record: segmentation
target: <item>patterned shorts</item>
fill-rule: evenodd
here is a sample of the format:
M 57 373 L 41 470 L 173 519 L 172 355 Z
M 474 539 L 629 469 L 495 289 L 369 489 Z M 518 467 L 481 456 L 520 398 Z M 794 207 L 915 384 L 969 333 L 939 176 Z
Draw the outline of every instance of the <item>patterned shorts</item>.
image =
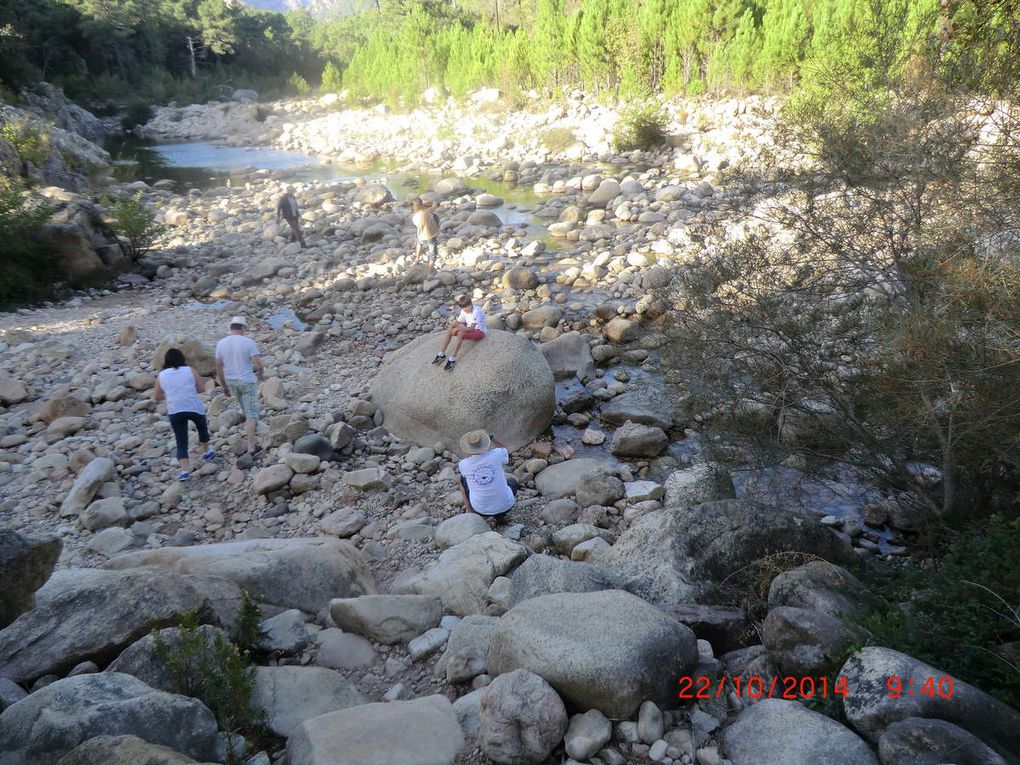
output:
M 256 382 L 247 382 L 231 380 L 226 380 L 227 384 L 232 394 L 239 402 L 246 419 L 258 419 L 259 413 L 258 390 Z

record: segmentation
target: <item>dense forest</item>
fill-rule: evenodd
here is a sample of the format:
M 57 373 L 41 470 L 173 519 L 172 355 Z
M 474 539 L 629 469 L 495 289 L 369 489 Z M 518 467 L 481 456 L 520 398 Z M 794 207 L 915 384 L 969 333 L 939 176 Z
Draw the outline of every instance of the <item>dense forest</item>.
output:
M 477 87 L 497 86 L 510 96 L 532 90 L 553 92 L 573 88 L 624 99 L 653 93 L 686 94 L 783 90 L 862 17 L 879 18 L 898 29 L 906 48 L 926 39 L 947 57 L 972 49 L 957 43 L 959 29 L 973 31 L 979 24 L 985 52 L 1018 33 L 1017 13 L 1011 0 L 461 0 L 386 0 L 361 4 L 362 12 L 322 19 L 302 10 L 283 14 L 259 10 L 228 0 L 0 0 L 0 82 L 14 89 L 36 79 L 54 80 L 78 100 L 203 100 L 214 95 L 219 84 L 255 87 L 268 92 L 348 89 L 355 96 L 414 104 L 431 87 L 445 88 L 458 97 Z M 981 67 L 960 66 L 960 73 Z

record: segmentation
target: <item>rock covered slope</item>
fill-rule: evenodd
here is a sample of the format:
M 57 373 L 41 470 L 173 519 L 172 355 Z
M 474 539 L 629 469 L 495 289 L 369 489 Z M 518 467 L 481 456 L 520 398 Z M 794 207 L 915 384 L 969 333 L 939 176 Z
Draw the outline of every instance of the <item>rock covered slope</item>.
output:
M 718 157 L 677 168 L 678 147 L 629 158 L 618 170 L 489 155 L 469 164 L 472 145 L 461 145 L 438 164 L 466 164 L 432 185 L 441 207 L 444 245 L 436 275 L 406 261 L 414 241 L 407 208 L 384 183 L 296 184 L 309 248 L 288 244 L 272 213 L 280 182 L 257 174 L 242 188 L 145 192 L 170 230 L 144 267 L 152 278 L 120 292 L 91 291 L 66 302 L 0 317 L 6 364 L 0 384 L 0 520 L 38 543 L 0 539 L 0 571 L 25 571 L 5 607 L 16 619 L 0 633 L 0 762 L 225 761 L 227 741 L 204 706 L 178 694 L 154 651 L 153 624 L 171 641 L 181 615 L 197 609 L 207 636 L 235 635 L 242 589 L 260 603 L 264 620 L 255 692 L 273 736 L 246 752 L 246 762 L 333 765 L 441 763 L 712 763 L 798 765 L 924 761 L 966 748 L 980 762 L 1016 762 L 1018 715 L 962 681 L 951 698 L 891 702 L 879 677 L 945 674 L 887 649 L 865 648 L 840 667 L 875 599 L 839 563 L 851 539 L 816 522 L 817 508 L 761 507 L 701 455 L 694 421 L 662 382 L 661 289 L 686 259 L 697 256 L 707 222 L 740 223 L 743 190 L 719 166 L 744 148 L 718 144 Z M 537 345 L 558 382 L 553 427 L 516 451 L 509 467 L 524 487 L 508 524 L 498 527 L 461 510 L 454 453 L 441 444 L 416 445 L 394 437 L 370 389 L 387 355 L 446 325 L 455 295 L 469 291 L 497 327 Z M 260 455 L 246 456 L 235 404 L 210 391 L 207 400 L 217 458 L 177 483 L 168 424 L 148 394 L 164 348 L 181 345 L 197 368 L 210 369 L 210 348 L 234 314 L 245 313 L 266 361 Z M 760 638 L 741 610 L 699 604 L 704 590 L 763 554 L 792 549 L 827 557 L 777 577 Z M 514 179 L 536 192 L 535 223 L 502 224 L 500 199 L 476 187 L 468 169 Z M 809 687 L 783 677 L 829 678 L 840 672 L 848 679 L 847 699 L 825 692 L 847 715 L 841 724 L 802 704 Z M 440 386 L 446 373 L 425 363 L 402 382 L 408 396 L 431 374 Z M 40 588 L 53 561 L 53 536 L 63 544 L 56 570 Z M 691 152 L 719 125 L 686 140 Z

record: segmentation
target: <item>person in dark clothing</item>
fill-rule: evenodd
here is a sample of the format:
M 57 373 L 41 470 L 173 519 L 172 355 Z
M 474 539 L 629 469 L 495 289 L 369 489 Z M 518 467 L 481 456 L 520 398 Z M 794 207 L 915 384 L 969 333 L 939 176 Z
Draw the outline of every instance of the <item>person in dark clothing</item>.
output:
M 288 224 L 291 230 L 290 241 L 299 241 L 303 249 L 307 245 L 300 227 L 298 202 L 291 192 L 285 187 L 284 194 L 279 197 L 276 208 L 276 218 L 278 223 L 282 217 Z

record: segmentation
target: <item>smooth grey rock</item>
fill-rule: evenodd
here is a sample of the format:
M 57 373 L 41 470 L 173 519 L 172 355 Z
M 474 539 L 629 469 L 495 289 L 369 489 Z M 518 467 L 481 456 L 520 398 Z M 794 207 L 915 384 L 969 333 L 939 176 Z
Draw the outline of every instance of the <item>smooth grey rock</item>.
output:
M 76 747 L 57 761 L 57 765 L 186 765 L 197 763 L 194 759 L 164 746 L 152 744 L 135 735 L 101 735 L 92 738 Z
M 538 675 L 522 669 L 517 669 L 494 679 L 483 691 L 480 704 L 480 725 L 478 733 L 479 745 L 484 755 L 494 762 L 504 765 L 527 765 L 543 763 L 562 739 L 568 723 L 564 704 L 554 689 Z
M 487 521 L 476 513 L 462 513 L 442 521 L 435 531 L 435 540 L 440 547 L 445 549 L 461 543 L 473 536 L 486 533 L 491 530 Z
M 0 630 L 11 623 L 20 615 L 32 608 L 34 592 L 50 577 L 63 545 L 58 538 L 42 539 L 29 538 L 13 531 L 0 529 L 0 581 L 4 582 L 0 590 Z
M 287 742 L 288 765 L 453 765 L 464 743 L 463 733 L 450 703 L 445 697 L 436 695 L 407 701 L 366 704 L 318 716 L 302 723 Z
M 957 765 L 1010 765 L 1007 761 L 975 736 L 963 729 L 944 720 L 915 718 L 906 718 L 887 727 L 880 737 L 878 745 L 879 757 L 882 765 L 931 765 L 935 763 L 953 763 Z M 1020 758 L 1020 753 L 1016 753 L 1013 762 Z
M 290 737 L 302 722 L 327 713 L 363 704 L 367 701 L 354 684 L 338 672 L 322 667 L 288 666 L 256 667 L 255 685 L 252 701 L 266 711 L 268 727 L 278 736 Z
M 612 733 L 612 725 L 608 718 L 597 710 L 590 710 L 582 714 L 577 714 L 571 717 L 568 728 L 564 736 L 565 749 L 568 755 L 576 760 L 587 761 L 609 741 Z
M 834 560 L 846 554 L 846 546 L 830 531 L 819 524 L 812 513 L 798 508 L 774 509 L 745 500 L 723 500 L 691 506 L 671 507 L 645 514 L 623 533 L 601 560 L 601 564 L 626 578 L 629 589 L 668 611 L 672 606 L 693 601 L 713 582 L 721 581 L 734 572 L 771 553 L 791 550 L 811 553 Z
M 523 338 L 498 330 L 490 330 L 483 340 L 465 343 L 459 355 L 455 374 L 449 374 L 430 363 L 441 344 L 441 333 L 434 333 L 420 337 L 387 357 L 371 385 L 373 399 L 384 413 L 384 427 L 403 440 L 426 446 L 442 441 L 448 448 L 457 449 L 462 434 L 483 426 L 512 451 L 528 444 L 547 429 L 555 407 L 554 377 L 541 353 Z
M 392 484 L 394 479 L 381 467 L 368 467 L 362 469 L 345 472 L 342 477 L 342 483 L 360 491 L 387 490 Z
M 536 487 L 542 495 L 552 499 L 558 499 L 574 495 L 582 478 L 594 472 L 600 471 L 606 474 L 616 472 L 609 463 L 589 458 L 575 458 L 554 465 L 550 465 L 537 474 L 535 478 Z
M 799 702 L 776 699 L 765 699 L 746 708 L 720 733 L 726 755 L 733 765 L 870 765 L 878 765 L 878 760 L 865 742 L 851 731 L 833 720 L 803 706 Z
M 911 717 L 946 720 L 970 732 L 1008 760 L 1020 751 L 1020 713 L 977 688 L 954 678 L 951 698 L 941 698 L 937 692 L 934 698 L 918 692 L 929 678 L 941 679 L 949 674 L 905 654 L 887 648 L 874 646 L 863 648 L 850 657 L 840 671 L 840 679 L 845 677 L 852 692 L 843 701 L 847 721 L 867 739 L 877 743 L 885 729 L 895 722 Z M 887 683 L 889 677 L 899 678 L 905 690 L 914 689 L 914 694 L 890 698 Z
M 611 506 L 626 495 L 623 482 L 614 475 L 608 475 L 598 470 L 581 476 L 575 490 L 575 497 L 577 502 L 581 507 L 600 506 Z
M 652 744 L 664 736 L 664 722 L 662 712 L 654 702 L 646 701 L 640 705 L 637 724 L 637 734 L 639 739 L 646 744 Z
M 0 674 L 20 682 L 30 681 L 47 674 L 61 674 L 84 660 L 93 660 L 102 665 L 150 631 L 153 625 L 176 622 L 189 611 L 198 610 L 206 619 L 216 619 L 213 602 L 204 592 L 207 582 L 216 584 L 218 580 L 145 570 L 118 572 L 91 570 L 79 578 L 75 570 L 64 570 L 59 589 L 52 597 L 40 598 L 37 606 L 0 633 Z M 236 587 L 232 587 L 233 601 L 226 604 L 235 614 L 240 603 L 240 593 Z
M 782 573 L 774 578 L 769 588 L 768 605 L 770 609 L 780 606 L 789 606 L 807 609 L 839 618 L 860 618 L 867 615 L 880 601 L 854 576 L 844 568 L 827 561 L 812 561 Z
M 532 555 L 514 571 L 511 577 L 511 584 L 509 606 L 512 607 L 525 600 L 543 595 L 562 592 L 593 592 L 602 590 L 623 589 L 623 579 L 607 569 L 594 564 L 570 561 L 546 555 Z
M 442 614 L 442 603 L 438 597 L 415 594 L 392 594 L 388 595 L 368 595 L 355 598 L 335 599 L 330 602 L 330 612 L 334 622 L 341 628 L 357 633 L 377 642 L 391 644 L 407 642 L 439 624 Z
M 85 529 L 93 531 L 124 523 L 129 519 L 124 499 L 120 497 L 111 497 L 92 501 L 80 515 L 82 525 Z
M 371 642 L 362 636 L 345 632 L 335 628 L 329 628 L 316 633 L 315 638 L 318 648 L 315 660 L 315 665 L 336 669 L 368 669 L 378 664 L 380 660 Z
M 334 511 L 320 520 L 320 525 L 325 532 L 344 538 L 352 536 L 368 523 L 366 515 L 357 509 L 348 507 Z
M 620 457 L 654 457 L 662 453 L 668 445 L 668 439 L 662 428 L 627 421 L 614 432 L 613 438 L 610 448 L 611 453 Z
M 286 654 L 293 654 L 304 650 L 310 643 L 310 636 L 302 612 L 297 609 L 290 609 L 262 622 L 260 626 L 261 634 L 258 641 L 259 648 L 267 652 L 278 652 Z
M 542 353 L 550 367 L 556 379 L 565 379 L 583 373 L 594 375 L 594 365 L 589 345 L 580 333 L 574 331 L 565 333 L 554 339 L 541 345 L 539 349 Z
M 117 673 L 103 672 L 58 680 L 38 690 L 0 714 L 0 765 L 50 765 L 82 743 L 96 736 L 132 734 L 203 761 L 217 759 L 217 725 L 212 713 L 198 700 L 153 689 L 133 677 Z
M 611 542 L 614 538 L 610 531 L 588 524 L 578 523 L 559 529 L 553 533 L 552 540 L 557 550 L 560 554 L 569 556 L 576 546 L 592 539 L 601 538 Z
M 500 620 L 494 617 L 475 614 L 466 616 L 454 628 L 450 634 L 445 655 L 447 681 L 453 683 L 466 682 L 479 675 L 487 672 L 487 658 L 492 632 Z
M 638 390 L 620 394 L 601 406 L 601 414 L 603 421 L 621 426 L 628 421 L 669 430 L 672 424 L 673 411 L 668 402 L 661 396 L 646 390 Z
M 259 470 L 253 477 L 252 489 L 258 494 L 266 494 L 286 486 L 290 481 L 294 475 L 294 471 L 288 464 L 275 464 Z
M 446 644 L 450 633 L 444 629 L 436 627 L 413 639 L 408 644 L 408 653 L 413 661 L 418 661 L 434 653 Z
M 374 580 L 359 550 L 347 541 L 325 537 L 307 538 L 263 539 L 182 547 L 170 547 L 125 554 L 106 563 L 103 568 L 121 570 L 143 567 L 153 567 L 174 572 L 218 576 L 231 580 L 258 601 L 277 608 L 298 608 L 307 613 L 316 613 L 336 597 L 354 597 L 375 592 Z
M 528 550 L 522 545 L 507 539 L 498 533 L 491 531 L 471 538 L 444 551 L 439 558 L 419 573 L 395 582 L 391 588 L 394 593 L 411 593 L 436 596 L 441 599 L 445 611 L 461 616 L 484 611 L 488 601 L 487 590 L 495 578 L 506 574 L 528 556 Z
M 866 639 L 867 632 L 836 617 L 820 612 L 786 606 L 778 606 L 767 613 L 762 629 L 762 642 L 768 650 L 770 658 L 785 675 L 828 675 L 842 664 L 853 646 L 858 645 Z
M 488 657 L 490 672 L 498 675 L 521 667 L 542 676 L 571 703 L 583 709 L 598 709 L 613 718 L 630 717 L 646 698 L 664 704 L 675 703 L 675 680 L 694 669 L 698 656 L 694 633 L 654 607 L 627 592 L 614 590 L 588 593 L 557 593 L 524 600 L 504 615 L 492 635 Z
M 115 472 L 115 466 L 112 460 L 108 458 L 102 457 L 94 459 L 80 472 L 70 490 L 61 505 L 59 512 L 62 517 L 77 515 L 86 507 L 96 494 L 102 484 L 111 479 Z
M 453 709 L 465 734 L 472 735 L 476 734 L 480 726 L 480 708 L 481 698 L 485 692 L 486 688 L 479 688 L 459 698 L 453 704 Z

